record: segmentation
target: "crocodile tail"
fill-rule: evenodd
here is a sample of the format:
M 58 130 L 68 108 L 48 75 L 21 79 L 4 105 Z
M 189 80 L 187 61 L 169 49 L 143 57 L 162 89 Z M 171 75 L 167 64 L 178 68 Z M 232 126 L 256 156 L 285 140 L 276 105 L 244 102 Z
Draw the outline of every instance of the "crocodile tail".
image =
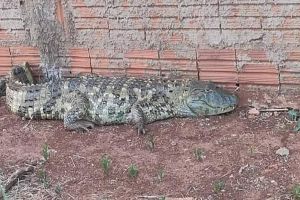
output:
M 30 104 L 27 100 L 30 100 L 28 99 L 29 93 L 29 91 L 34 91 L 37 86 L 23 83 L 20 82 L 12 79 L 10 79 L 7 84 L 6 91 L 6 103 L 8 107 L 12 112 L 17 114 L 23 117 L 28 117 L 29 119 L 30 109 Z M 34 105 L 33 101 L 31 104 Z

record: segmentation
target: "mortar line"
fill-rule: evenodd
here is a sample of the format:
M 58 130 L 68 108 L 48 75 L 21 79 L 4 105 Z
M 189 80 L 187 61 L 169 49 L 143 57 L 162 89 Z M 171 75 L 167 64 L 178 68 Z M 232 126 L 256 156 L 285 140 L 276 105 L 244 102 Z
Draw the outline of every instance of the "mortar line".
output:
M 8 47 L 9 53 L 10 55 L 11 67 L 13 67 L 13 58 L 11 50 L 11 47 Z
M 218 0 L 217 8 L 219 20 L 219 28 L 221 34 L 222 32 L 222 26 L 221 22 L 220 9 L 220 0 Z
M 198 80 L 200 80 L 200 71 L 198 61 L 198 55 L 197 48 L 195 49 L 196 57 L 196 62 L 197 76 Z
M 239 73 L 238 64 L 237 51 L 238 50 L 234 49 L 235 55 L 235 62 L 236 74 L 237 78 L 236 76 L 237 80 L 236 81 L 236 86 L 239 87 Z
M 93 70 L 92 65 L 90 52 L 90 48 L 88 48 L 89 61 L 90 67 L 90 73 L 93 74 Z
M 281 82 L 281 70 L 279 65 L 278 67 L 278 82 L 279 80 L 278 85 L 278 93 L 281 94 L 282 87 Z
M 160 43 L 158 51 L 158 55 L 159 67 L 159 77 L 162 78 L 162 74 L 161 65 L 161 57 L 160 52 L 161 54 L 160 50 L 161 52 L 161 43 Z
M 146 28 L 144 28 L 144 39 L 146 42 L 147 39 Z

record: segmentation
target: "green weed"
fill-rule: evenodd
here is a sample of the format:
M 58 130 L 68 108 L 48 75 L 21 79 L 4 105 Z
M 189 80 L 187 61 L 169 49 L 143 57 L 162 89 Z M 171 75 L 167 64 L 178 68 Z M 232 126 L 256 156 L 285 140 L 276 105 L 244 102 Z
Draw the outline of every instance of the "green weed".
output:
M 50 181 L 48 176 L 45 170 L 39 170 L 38 175 L 39 181 L 43 184 L 44 188 L 49 188 L 50 186 Z
M 165 173 L 164 169 L 160 168 L 158 172 L 157 177 L 160 182 L 162 182 L 163 179 L 165 175 Z
M 292 195 L 295 200 L 300 200 L 300 184 L 296 184 L 292 189 Z
M 128 169 L 128 173 L 129 177 L 133 178 L 137 177 L 139 172 L 137 166 L 133 164 L 131 164 Z
M 154 140 L 154 136 L 153 135 L 149 135 L 147 138 L 146 143 L 146 145 L 152 153 L 153 149 L 154 150 L 155 145 Z
M 43 157 L 45 162 L 49 160 L 48 159 L 50 158 L 50 152 L 48 144 L 45 143 L 42 148 L 42 155 Z
M 55 190 L 54 190 L 57 195 L 60 196 L 61 196 L 62 188 L 62 187 L 59 183 L 57 186 L 56 184 Z
M 100 160 L 101 167 L 106 175 L 108 174 L 111 166 L 111 160 L 108 155 L 105 154 L 105 156 L 104 154 Z
M 214 182 L 213 185 L 213 191 L 217 193 L 222 192 L 220 191 L 224 190 L 225 186 L 225 182 L 221 180 L 218 180 Z
M 204 150 L 201 148 L 196 148 L 194 151 L 194 155 L 196 159 L 196 160 L 201 161 L 205 158 L 204 154 Z

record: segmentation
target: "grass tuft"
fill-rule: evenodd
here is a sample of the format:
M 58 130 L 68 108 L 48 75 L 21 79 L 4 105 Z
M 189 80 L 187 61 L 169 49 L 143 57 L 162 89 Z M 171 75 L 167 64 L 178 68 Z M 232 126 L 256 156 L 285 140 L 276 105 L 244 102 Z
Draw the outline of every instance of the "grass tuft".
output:
M 214 182 L 213 185 L 213 191 L 216 193 L 218 193 L 222 191 L 223 189 L 224 191 L 225 186 L 225 182 L 221 180 L 218 180 Z
M 196 159 L 196 160 L 201 161 L 203 161 L 204 157 L 205 158 L 204 154 L 204 150 L 201 148 L 196 148 L 194 151 L 194 155 Z
M 128 169 L 128 173 L 129 177 L 133 178 L 137 177 L 139 172 L 137 166 L 133 164 L 131 164 Z
M 295 200 L 300 200 L 300 184 L 296 184 L 292 189 L 292 195 Z
M 111 160 L 108 155 L 105 154 L 105 156 L 104 154 L 100 160 L 100 163 L 101 167 L 106 175 L 108 175 L 109 171 L 111 167 Z
M 50 151 L 49 147 L 47 143 L 45 143 L 42 148 L 42 155 L 43 157 L 45 162 L 49 160 L 50 156 Z

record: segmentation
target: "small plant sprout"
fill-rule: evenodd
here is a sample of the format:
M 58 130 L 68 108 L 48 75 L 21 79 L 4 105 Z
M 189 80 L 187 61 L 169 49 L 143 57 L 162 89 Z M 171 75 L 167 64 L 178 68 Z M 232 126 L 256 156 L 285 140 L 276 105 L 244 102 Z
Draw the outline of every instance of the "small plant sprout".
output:
M 249 152 L 252 157 L 256 152 L 256 151 L 255 147 L 251 145 L 249 148 Z
M 149 135 L 147 138 L 146 143 L 147 146 L 151 152 L 154 150 L 155 145 L 154 140 L 154 136 L 153 135 Z
M 56 184 L 55 190 L 54 190 L 57 195 L 60 196 L 61 196 L 62 188 L 62 187 L 59 183 L 57 186 Z
M 292 189 L 292 195 L 295 200 L 300 200 L 300 184 L 296 184 Z
M 225 186 L 225 182 L 221 180 L 218 180 L 214 182 L 213 185 L 213 191 L 216 193 L 218 193 L 222 191 L 223 189 L 224 191 Z
M 108 174 L 111 166 L 111 160 L 108 155 L 105 154 L 105 156 L 104 154 L 100 160 L 101 167 L 106 175 Z
M 293 121 L 297 121 L 299 119 L 300 115 L 300 114 L 299 110 L 295 109 L 292 109 L 288 111 L 288 115 L 289 119 Z
M 41 183 L 43 184 L 44 188 L 49 188 L 50 186 L 50 181 L 47 174 L 45 170 L 40 170 L 38 173 L 38 177 Z
M 42 148 L 42 155 L 44 159 L 45 163 L 50 157 L 50 152 L 48 144 L 45 143 Z
M 205 158 L 204 154 L 204 150 L 201 148 L 196 148 L 194 151 L 194 155 L 196 159 L 196 160 L 201 161 Z
M 160 168 L 158 172 L 157 177 L 160 183 L 161 182 L 162 182 L 163 179 L 165 175 L 165 172 L 163 168 Z
M 133 164 L 131 164 L 128 169 L 128 173 L 129 177 L 133 178 L 137 177 L 139 172 L 137 166 Z

